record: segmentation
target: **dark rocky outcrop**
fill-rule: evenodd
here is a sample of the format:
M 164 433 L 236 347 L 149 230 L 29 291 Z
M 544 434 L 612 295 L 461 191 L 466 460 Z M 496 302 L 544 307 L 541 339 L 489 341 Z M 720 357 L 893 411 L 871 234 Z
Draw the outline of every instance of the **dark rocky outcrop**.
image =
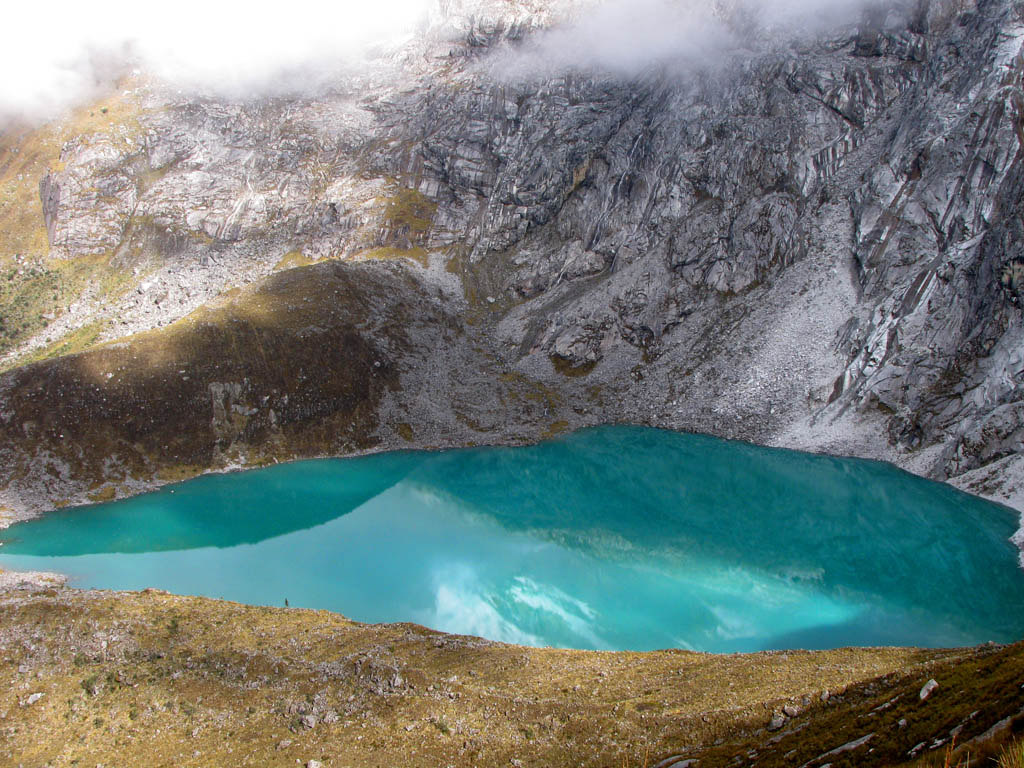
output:
M 331 263 L 287 271 L 160 331 L 146 333 L 78 355 L 67 356 L 14 369 L 0 379 L 5 401 L 0 416 L 0 465 L 9 488 L 50 492 L 94 490 L 107 481 L 125 487 L 152 477 L 170 479 L 213 468 L 295 457 L 359 452 L 373 446 L 382 399 L 400 387 L 398 365 L 413 344 L 412 322 L 443 330 L 447 321 L 443 308 L 401 269 Z

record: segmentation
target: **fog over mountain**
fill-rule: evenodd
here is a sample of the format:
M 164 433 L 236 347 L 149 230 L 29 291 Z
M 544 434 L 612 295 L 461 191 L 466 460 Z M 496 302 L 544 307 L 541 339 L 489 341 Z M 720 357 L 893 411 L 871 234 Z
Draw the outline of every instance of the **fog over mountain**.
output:
M 34 119 L 52 117 L 63 109 L 87 101 L 126 72 L 139 69 L 185 90 L 231 97 L 309 93 L 338 76 L 340 68 L 357 64 L 379 47 L 396 45 L 427 24 L 455 15 L 471 18 L 500 9 L 508 2 L 461 0 L 381 0 L 372 4 L 347 0 L 327 5 L 309 0 L 297 0 L 268 14 L 236 0 L 182 0 L 168 13 L 120 0 L 89 4 L 61 0 L 54 4 L 24 4 L 8 11 L 7 28 L 20 30 L 0 47 L 0 67 L 17 77 L 5 77 L 0 85 L 0 116 Z M 581 2 L 548 3 L 565 20 L 513 50 L 497 50 L 487 58 L 493 73 L 506 77 L 541 75 L 570 68 L 630 77 L 652 66 L 679 64 L 713 64 L 743 45 L 743 36 L 756 27 L 787 37 L 849 22 L 869 3 L 865 0 L 593 0 Z
M 182 0 L 170 8 L 113 0 L 87 4 L 63 0 L 50 4 L 20 4 L 8 10 L 5 26 L 20 33 L 8 36 L 0 50 L 0 66 L 6 74 L 0 86 L 0 113 L 30 117 L 50 116 L 60 109 L 89 99 L 100 88 L 128 70 L 140 69 L 187 89 L 206 90 L 225 95 L 286 92 L 310 87 L 322 74 L 335 71 L 339 65 L 361 59 L 374 45 L 394 43 L 409 35 L 425 18 L 431 0 L 379 0 L 370 4 L 349 0 L 328 4 L 307 0 L 296 0 L 269 12 L 236 0 Z
M 788 42 L 799 37 L 824 34 L 855 21 L 868 8 L 880 11 L 896 4 L 890 0 L 609 0 L 578 9 L 571 20 L 534 36 L 516 48 L 495 53 L 489 60 L 491 73 L 502 78 L 545 76 L 567 68 L 630 78 L 650 68 L 663 66 L 688 68 L 713 66 L 729 60 L 731 55 L 747 49 L 754 34 L 778 42 Z

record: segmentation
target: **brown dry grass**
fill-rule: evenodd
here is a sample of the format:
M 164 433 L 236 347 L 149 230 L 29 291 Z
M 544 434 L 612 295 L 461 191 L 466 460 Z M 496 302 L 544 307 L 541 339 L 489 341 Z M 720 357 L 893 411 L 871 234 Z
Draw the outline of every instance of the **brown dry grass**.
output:
M 361 625 L 327 612 L 257 607 L 156 593 L 109 593 L 53 589 L 0 593 L 0 765 L 284 765 L 316 758 L 331 766 L 440 765 L 561 765 L 602 766 L 639 765 L 722 740 L 729 744 L 759 736 L 772 708 L 822 690 L 840 691 L 883 676 L 936 674 L 925 667 L 959 661 L 971 653 L 878 649 L 712 656 L 687 652 L 605 653 L 523 648 L 443 635 L 411 624 Z M 710 752 L 700 765 L 721 765 Z M 316 719 L 312 728 L 302 723 L 306 715 Z
M 1005 748 L 999 756 L 997 763 L 999 768 L 1024 768 L 1024 740 L 1017 740 Z

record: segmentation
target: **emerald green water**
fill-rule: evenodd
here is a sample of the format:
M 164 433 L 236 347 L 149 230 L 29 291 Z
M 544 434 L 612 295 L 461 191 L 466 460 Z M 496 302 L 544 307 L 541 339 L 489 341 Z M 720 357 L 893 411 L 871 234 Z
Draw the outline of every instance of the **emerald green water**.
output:
M 1024 574 L 1011 538 L 1019 524 L 1017 513 L 879 463 L 817 456 L 636 427 L 608 427 L 582 431 L 539 446 L 389 454 L 354 459 L 305 461 L 235 474 L 206 476 L 128 500 L 53 513 L 1 532 L 0 567 L 64 571 L 76 585 L 121 589 L 158 588 L 261 604 L 327 608 L 364 622 L 413 621 L 439 629 L 525 644 L 608 649 L 687 648 L 718 652 L 892 644 L 942 646 L 1024 638 Z

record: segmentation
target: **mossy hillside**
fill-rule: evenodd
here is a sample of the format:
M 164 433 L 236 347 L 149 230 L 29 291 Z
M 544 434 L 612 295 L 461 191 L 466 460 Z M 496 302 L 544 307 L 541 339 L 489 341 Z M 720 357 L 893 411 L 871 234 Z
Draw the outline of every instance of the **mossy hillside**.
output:
M 45 469 L 37 458 L 43 454 L 64 464 L 70 484 L 87 489 L 101 483 L 153 478 L 182 467 L 216 468 L 231 463 L 258 463 L 263 455 L 285 458 L 345 453 L 373 447 L 379 399 L 398 383 L 394 354 L 410 347 L 401 318 L 416 308 L 420 322 L 429 322 L 433 303 L 400 266 L 327 263 L 279 272 L 256 287 L 227 293 L 215 306 L 207 307 L 166 328 L 100 346 L 84 353 L 48 360 L 14 369 L 0 379 L 0 397 L 18 418 L 0 422 L 0 485 L 26 481 Z
M 384 221 L 393 238 L 405 238 L 412 242 L 421 241 L 429 232 L 438 206 L 417 190 L 404 187 L 399 189 L 391 196 L 384 199 Z
M 97 287 L 101 297 L 109 290 L 112 299 L 126 281 L 124 265 L 113 259 L 111 254 L 99 254 L 69 259 L 51 259 L 40 195 L 40 182 L 45 175 L 63 169 L 61 155 L 64 144 L 71 139 L 86 143 L 97 138 L 114 143 L 126 151 L 134 147 L 141 133 L 144 111 L 135 99 L 122 95 L 123 88 L 135 84 L 130 80 L 119 83 L 117 93 L 87 107 L 75 110 L 42 126 L 8 125 L 0 135 L 0 355 L 43 329 L 91 284 Z
M 97 344 L 105 326 L 102 322 L 95 321 L 86 324 L 52 343 L 38 353 L 31 355 L 24 363 L 83 352 Z
M 550 359 L 555 370 L 562 375 L 571 378 L 580 378 L 589 375 L 598 364 L 595 362 L 587 362 L 580 365 L 574 365 L 572 361 L 566 359 L 558 355 L 551 355 Z
M 375 248 L 392 248 L 400 250 L 428 246 L 437 204 L 415 189 L 407 187 L 397 180 L 385 178 L 378 182 L 376 196 L 366 199 L 363 208 L 368 218 L 363 227 L 354 237 L 358 250 L 367 250 Z
M 73 294 L 61 271 L 49 268 L 37 263 L 26 268 L 15 264 L 0 270 L 0 354 L 6 352 L 22 340 L 44 328 L 58 313 L 60 304 L 71 299 Z
M 736 745 L 702 752 L 701 766 L 754 765 L 771 767 L 832 764 L 833 768 L 911 764 L 917 766 L 944 765 L 948 754 L 953 766 L 973 755 L 970 765 L 984 765 L 984 760 L 998 753 L 1006 741 L 1024 726 L 1024 645 L 1017 646 L 981 648 L 964 659 L 948 660 L 931 669 L 907 670 L 853 687 L 824 706 L 817 701 L 813 710 L 791 721 L 771 739 L 758 734 L 741 745 L 743 752 L 755 753 L 753 759 L 735 761 Z M 991 740 L 980 740 L 993 725 L 1008 718 L 1017 723 Z M 816 759 L 836 749 L 869 737 L 862 747 Z M 923 701 L 920 696 L 923 686 L 933 678 L 939 687 Z
M 123 259 L 104 253 L 65 259 L 46 259 L 22 266 L 16 265 L 0 271 L 0 356 L 26 339 L 44 330 L 52 321 L 65 313 L 65 309 L 90 288 L 100 302 L 113 303 L 141 280 L 140 275 Z M 97 341 L 103 320 L 94 319 L 35 351 L 10 361 L 5 368 L 85 350 Z M 90 336 L 89 329 L 99 329 Z
M 278 271 L 313 265 L 315 261 L 307 256 L 300 250 L 292 250 L 282 256 L 275 266 L 273 271 Z
M 39 180 L 48 172 L 58 167 L 61 144 L 60 133 L 49 126 L 39 129 L 9 125 L 0 134 L 0 244 L 0 265 L 8 266 L 16 255 L 38 259 L 48 254 L 48 244 L 39 191 Z
M 106 764 L 173 765 L 292 765 L 316 759 L 329 766 L 531 765 L 648 766 L 672 754 L 699 755 L 714 766 L 717 754 L 743 755 L 749 738 L 766 739 L 764 725 L 775 707 L 829 689 L 842 704 L 815 706 L 805 717 L 839 727 L 868 715 L 858 690 L 872 688 L 879 697 L 895 685 L 908 684 L 986 659 L 976 652 L 878 649 L 712 656 L 686 652 L 606 653 L 524 648 L 444 635 L 410 624 L 362 625 L 327 612 L 257 607 L 156 593 L 112 593 L 48 589 L 0 591 L 0 763 L 61 766 Z M 1018 646 L 1001 656 L 1004 663 L 1023 654 Z M 719 740 L 718 752 L 705 750 Z

